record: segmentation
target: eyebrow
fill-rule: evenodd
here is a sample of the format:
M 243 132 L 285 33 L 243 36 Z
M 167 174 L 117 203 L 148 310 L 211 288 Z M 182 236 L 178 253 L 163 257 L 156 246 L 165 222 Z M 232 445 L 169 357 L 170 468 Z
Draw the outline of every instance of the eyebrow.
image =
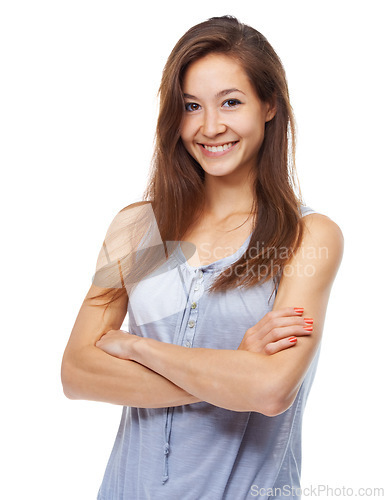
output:
M 231 88 L 229 89 L 225 89 L 217 93 L 215 97 L 217 98 L 222 97 L 229 94 L 233 92 L 239 92 L 245 95 L 245 93 L 240 90 L 236 88 Z M 184 92 L 184 97 L 186 98 L 193 99 L 197 99 L 197 97 L 193 95 L 185 93 Z

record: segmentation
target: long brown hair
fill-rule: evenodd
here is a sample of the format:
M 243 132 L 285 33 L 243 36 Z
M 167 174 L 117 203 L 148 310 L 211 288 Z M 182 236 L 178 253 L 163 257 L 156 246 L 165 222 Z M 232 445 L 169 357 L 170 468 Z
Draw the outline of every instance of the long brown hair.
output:
M 192 158 L 183 145 L 180 135 L 181 125 L 185 108 L 182 88 L 185 71 L 190 64 L 211 53 L 226 54 L 240 63 L 250 80 L 259 99 L 275 106 L 276 114 L 265 126 L 265 136 L 258 155 L 254 185 L 256 202 L 254 208 L 254 228 L 247 250 L 238 260 L 217 277 L 210 288 L 210 292 L 223 291 L 240 286 L 251 287 L 272 278 L 276 281 L 293 252 L 299 247 L 303 233 L 303 223 L 299 208 L 302 202 L 295 169 L 295 121 L 290 103 L 285 71 L 277 54 L 264 36 L 250 26 L 241 23 L 231 15 L 212 18 L 189 29 L 176 44 L 165 65 L 159 90 L 160 108 L 156 131 L 156 141 L 151 171 L 143 198 L 144 202 L 150 202 L 166 254 L 174 245 L 166 247 L 165 243 L 180 240 L 204 207 L 204 191 L 205 173 L 196 160 Z M 133 270 L 126 267 L 126 273 L 122 265 L 123 275 L 127 276 Z M 157 267 L 156 258 L 152 266 L 145 266 L 148 271 Z M 113 296 L 113 301 L 125 291 L 120 290 Z

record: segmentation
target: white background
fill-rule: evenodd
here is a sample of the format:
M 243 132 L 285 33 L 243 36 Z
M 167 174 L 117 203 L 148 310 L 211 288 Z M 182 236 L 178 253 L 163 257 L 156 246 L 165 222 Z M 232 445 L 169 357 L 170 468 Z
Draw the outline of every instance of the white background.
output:
M 0 6 L 1 220 L 2 224 L 1 439 L 2 466 L 1 497 L 5 499 L 94 500 L 117 432 L 121 407 L 100 403 L 67 400 L 62 393 L 60 378 L 61 357 L 82 302 L 90 285 L 101 243 L 110 221 L 121 208 L 142 197 L 151 157 L 157 108 L 157 94 L 162 68 L 174 44 L 189 27 L 214 15 L 231 14 L 262 32 L 276 49 L 286 69 L 292 101 L 298 125 L 298 170 L 305 203 L 337 222 L 345 235 L 345 255 L 330 298 L 319 367 L 304 416 L 303 487 L 326 485 L 332 488 L 385 487 L 384 474 L 385 425 L 383 420 L 385 327 L 384 316 L 384 221 L 385 119 L 384 28 L 381 1 L 209 1 L 181 2 L 75 1 L 5 1 Z

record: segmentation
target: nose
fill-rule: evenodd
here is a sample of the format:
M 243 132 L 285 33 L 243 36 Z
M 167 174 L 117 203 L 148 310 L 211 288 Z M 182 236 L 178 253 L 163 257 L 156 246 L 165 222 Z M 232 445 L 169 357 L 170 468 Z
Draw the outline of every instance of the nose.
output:
M 207 137 L 214 137 L 226 131 L 226 126 L 222 118 L 217 110 L 211 109 L 206 109 L 202 116 L 203 116 L 203 120 L 201 128 L 201 133 Z

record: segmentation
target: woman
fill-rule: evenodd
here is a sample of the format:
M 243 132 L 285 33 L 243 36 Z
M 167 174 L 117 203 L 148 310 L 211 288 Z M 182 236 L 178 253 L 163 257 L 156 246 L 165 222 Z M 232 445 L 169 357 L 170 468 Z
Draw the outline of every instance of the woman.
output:
M 190 29 L 178 42 L 166 63 L 160 89 L 160 106 L 153 169 L 143 201 L 126 207 L 117 214 L 108 230 L 98 261 L 93 283 L 80 310 L 63 358 L 62 377 L 65 394 L 70 398 L 103 401 L 124 406 L 121 423 L 98 496 L 100 500 L 137 499 L 242 499 L 251 497 L 300 498 L 301 433 L 302 415 L 316 368 L 324 320 L 330 290 L 341 260 L 344 242 L 339 227 L 328 218 L 303 205 L 294 190 L 294 124 L 283 66 L 271 46 L 261 34 L 230 16 L 211 19 Z M 129 333 L 119 330 L 128 309 Z

